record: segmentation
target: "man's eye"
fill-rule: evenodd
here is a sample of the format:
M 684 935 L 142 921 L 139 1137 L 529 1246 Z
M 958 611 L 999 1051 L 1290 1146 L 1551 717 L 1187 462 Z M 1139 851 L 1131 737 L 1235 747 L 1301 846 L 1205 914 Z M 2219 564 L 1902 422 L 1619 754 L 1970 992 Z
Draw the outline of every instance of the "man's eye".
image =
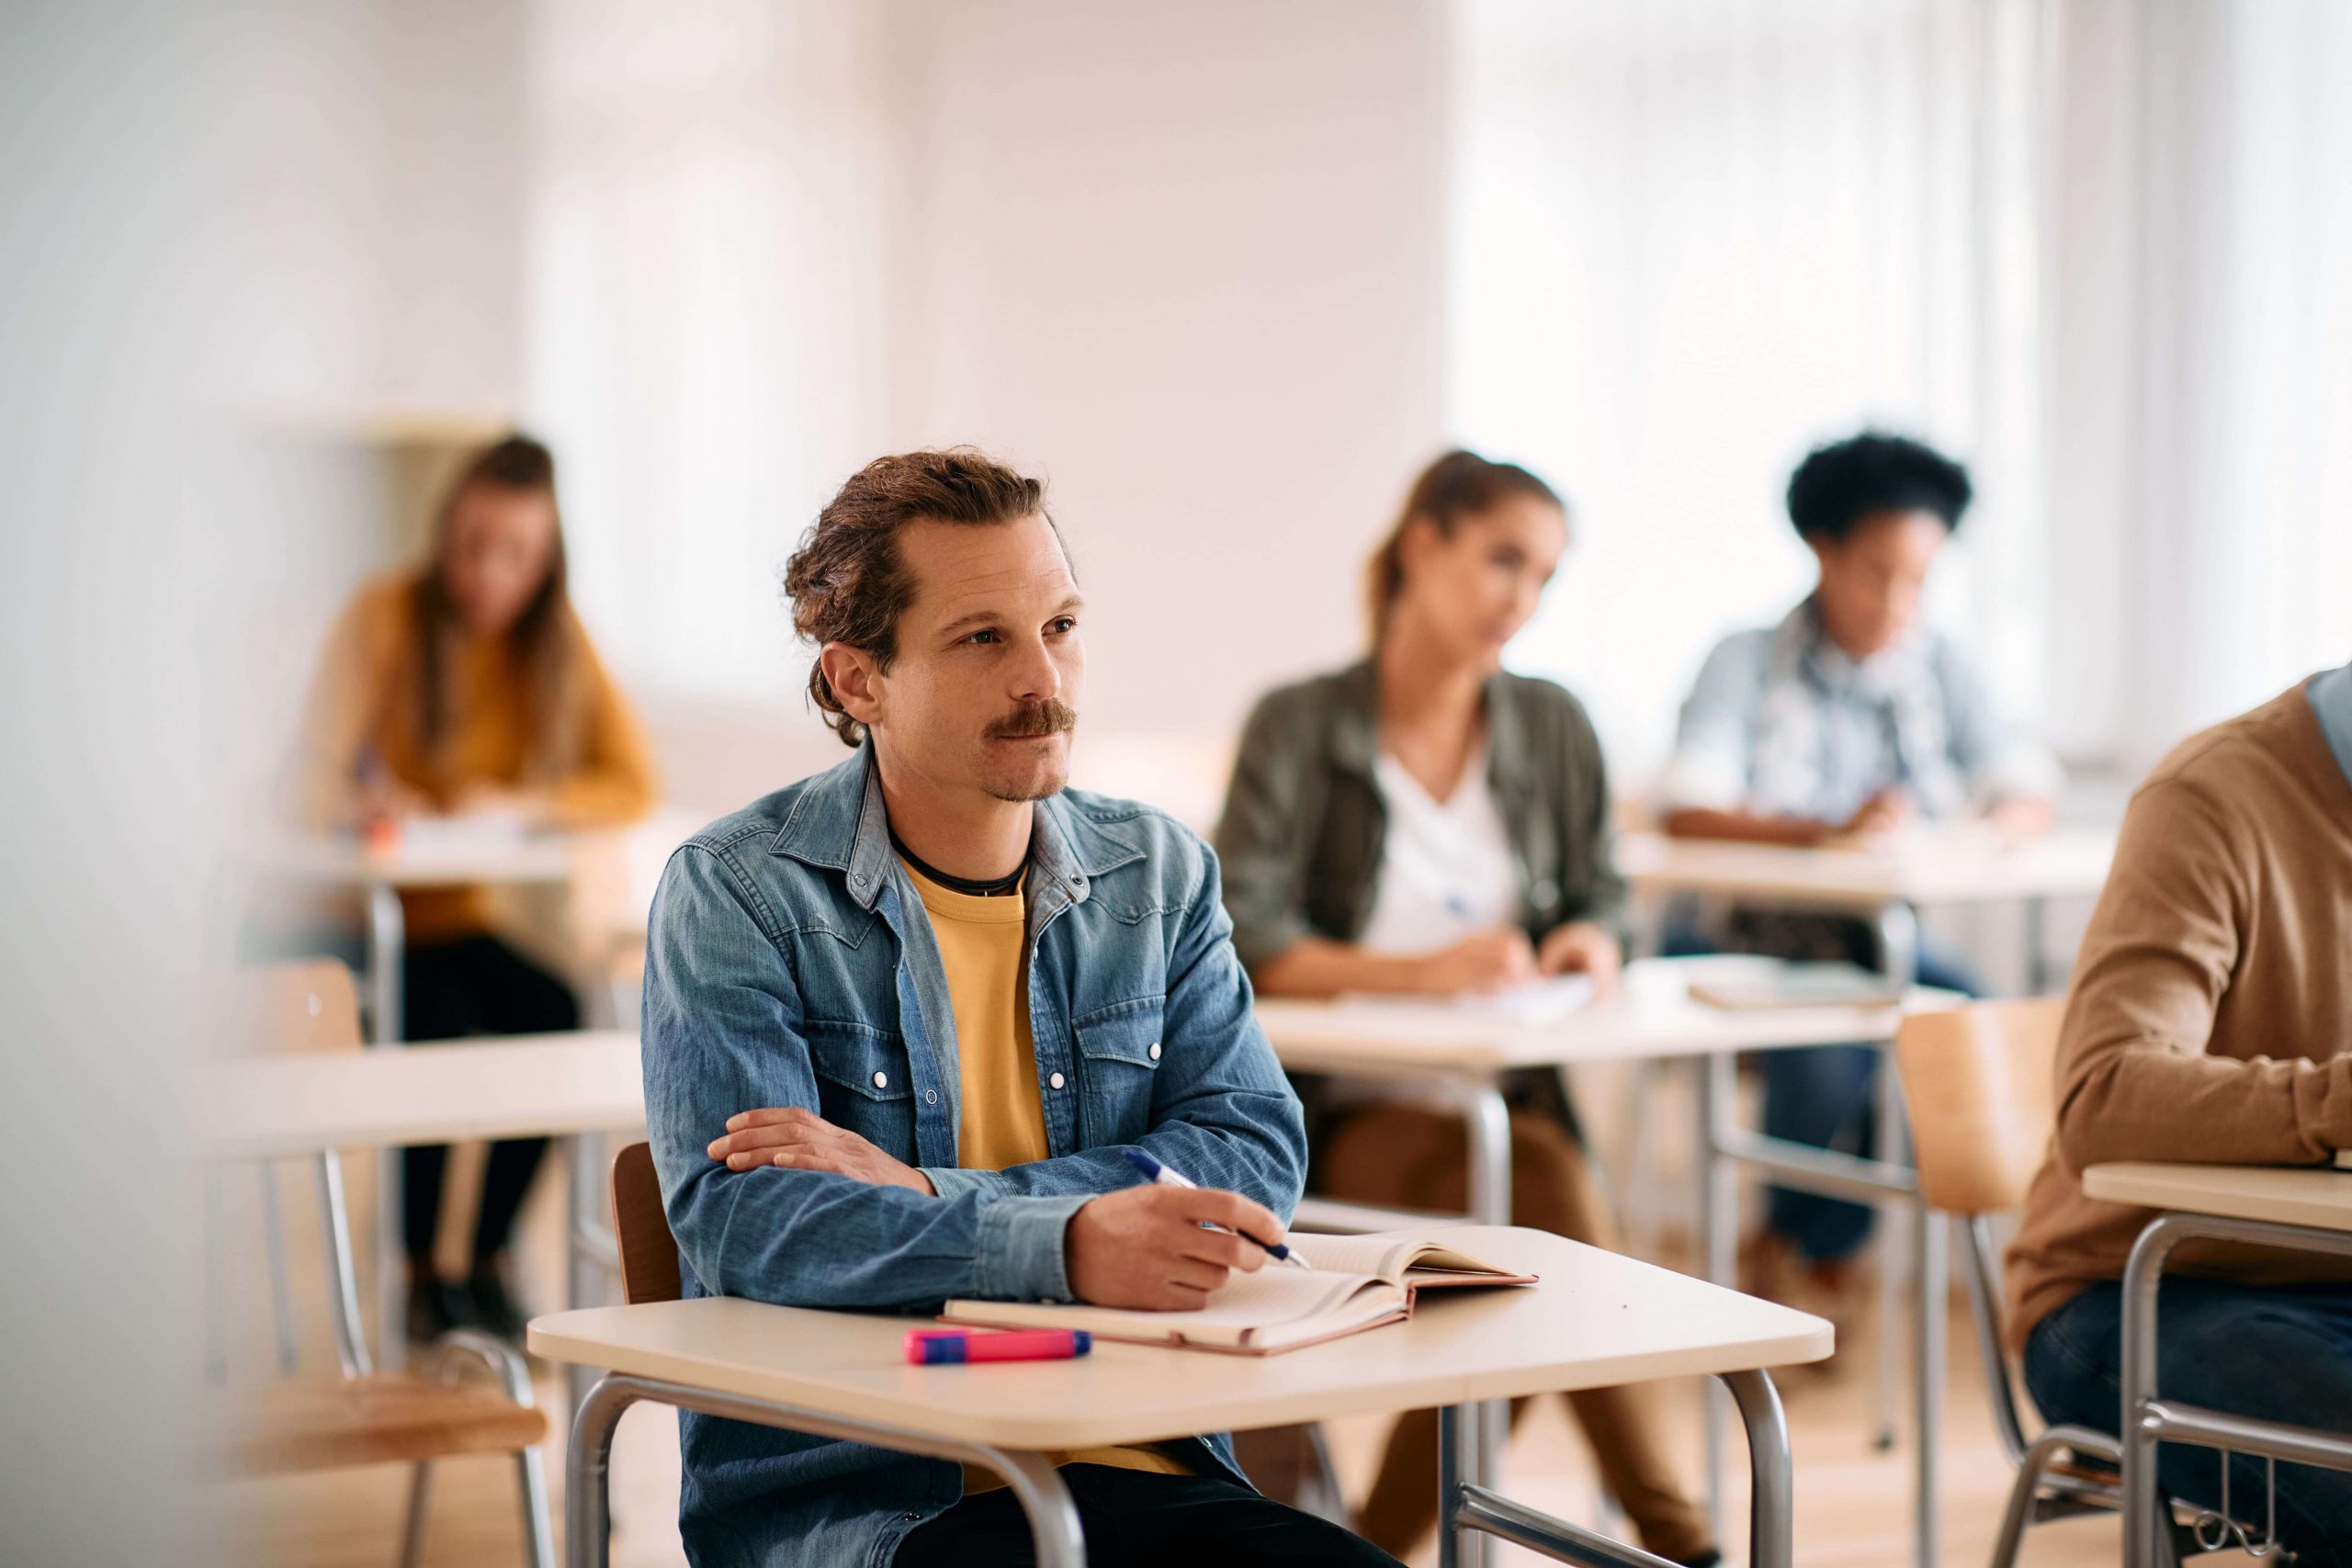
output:
M 1000 634 L 992 628 L 987 628 L 971 634 L 964 640 L 969 643 L 978 644 L 992 643 L 1000 639 Z
M 1077 624 L 1074 617 L 1064 616 L 1048 623 L 1047 629 L 1049 633 L 1059 635 L 1066 634 L 1075 629 Z

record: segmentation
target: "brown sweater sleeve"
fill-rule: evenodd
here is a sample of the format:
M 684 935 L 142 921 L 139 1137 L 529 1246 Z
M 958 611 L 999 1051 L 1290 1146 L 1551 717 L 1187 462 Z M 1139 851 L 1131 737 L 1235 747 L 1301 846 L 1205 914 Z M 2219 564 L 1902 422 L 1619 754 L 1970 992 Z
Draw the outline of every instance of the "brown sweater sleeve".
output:
M 588 706 L 582 765 L 548 788 L 548 808 L 550 820 L 565 828 L 600 827 L 630 821 L 645 816 L 654 805 L 657 788 L 650 742 L 639 718 L 582 633 L 580 642 Z
M 305 703 L 288 765 L 285 792 L 288 814 L 303 828 L 322 829 L 345 825 L 358 814 L 360 796 L 359 773 L 362 755 L 371 741 L 388 674 L 387 601 L 382 592 L 369 588 L 356 594 L 339 615 L 327 638 Z
M 2064 1162 L 2075 1171 L 2100 1162 L 2134 1159 L 2256 1164 L 2319 1163 L 2352 1141 L 2352 1055 L 2327 1061 L 2244 1059 L 2207 1053 L 2216 1016 L 2237 967 L 2253 904 L 2247 879 L 2259 862 L 2250 825 L 2191 784 L 2160 779 L 2140 791 L 2126 816 L 2111 873 L 2084 940 L 2057 1057 L 2058 1142 Z M 2238 995 L 2228 1005 L 2253 1024 L 2267 1009 L 2263 998 Z M 2276 1012 L 2284 1021 L 2293 1010 L 2282 998 Z

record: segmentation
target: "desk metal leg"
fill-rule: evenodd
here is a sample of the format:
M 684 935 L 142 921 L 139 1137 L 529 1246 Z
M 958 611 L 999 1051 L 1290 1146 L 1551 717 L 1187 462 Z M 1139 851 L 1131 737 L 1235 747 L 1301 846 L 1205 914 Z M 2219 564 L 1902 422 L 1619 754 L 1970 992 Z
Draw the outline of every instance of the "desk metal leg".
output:
M 1792 1460 L 1785 1417 L 1777 1392 L 1768 1374 L 1759 1370 L 1721 1375 L 1720 1383 L 1728 1389 L 1739 1409 L 1749 1447 L 1752 1481 L 1749 1568 L 1792 1568 L 1793 1554 Z
M 1468 1208 L 1473 1220 L 1482 1224 L 1503 1225 L 1510 1224 L 1511 1177 L 1510 1130 L 1508 1107 L 1498 1087 L 1488 1082 L 1471 1089 L 1464 1105 L 1468 1144 Z
M 576 1309 L 596 1304 L 601 1270 L 589 1247 L 589 1226 L 600 1209 L 603 1138 L 594 1133 L 580 1133 L 567 1142 L 566 1260 L 566 1307 Z M 564 1404 L 558 1419 L 568 1419 L 585 1399 L 594 1370 L 576 1364 L 567 1367 L 564 1377 Z
M 1440 1412 L 1440 1568 L 1459 1568 L 1468 1550 L 1493 1535 L 1555 1559 L 1592 1568 L 1672 1568 L 1663 1558 L 1524 1506 L 1464 1479 L 1467 1466 L 1463 1450 L 1476 1425 L 1470 1406 L 1453 1406 Z M 1751 1568 L 1792 1568 L 1792 1465 L 1785 1419 L 1775 1388 L 1761 1370 L 1722 1374 L 1721 1382 L 1737 1404 L 1749 1444 L 1753 1498 L 1749 1534 Z
M 2120 1409 L 2125 1568 L 2157 1568 L 2167 1562 L 2165 1538 L 2169 1523 L 2161 1500 L 2156 1469 L 2160 1439 L 2352 1472 L 2352 1439 L 2342 1434 L 2174 1404 L 2161 1399 L 2158 1384 L 2157 1314 L 2161 1276 L 2169 1253 L 2184 1241 L 2210 1239 L 2352 1258 L 2352 1234 L 2213 1215 L 2174 1213 L 2159 1215 L 2143 1230 L 2129 1258 L 2121 1289 Z
M 2156 1392 L 2156 1306 L 2163 1265 L 2176 1240 L 2177 1216 L 2161 1216 L 2143 1230 L 2130 1255 L 2123 1283 L 2121 1310 L 2120 1432 L 2122 1439 L 2124 1568 L 2154 1568 L 2160 1562 L 2156 1483 L 2157 1438 L 2142 1423 L 2141 1411 Z
M 1879 1346 L 1873 1388 L 1874 1440 L 1881 1450 L 1891 1450 L 1895 1443 L 1897 1389 L 1900 1380 L 1900 1347 L 1894 1329 L 1901 1315 L 1903 1286 L 1912 1260 L 1907 1258 L 1907 1235 L 1892 1223 L 1892 1213 L 1883 1209 L 1880 1216 Z M 1883 906 L 1873 920 L 1882 974 L 1897 986 L 1906 987 L 1917 982 L 1919 943 L 1917 911 L 1905 903 Z M 1902 1145 L 1905 1129 L 1904 1104 L 1891 1053 L 1881 1053 L 1876 1114 L 1880 1143 L 1877 1157 L 1896 1165 L 1904 1162 Z
M 607 1374 L 591 1387 L 573 1417 L 567 1456 L 565 1553 L 568 1568 L 608 1568 L 610 1545 L 609 1474 L 612 1440 L 620 1416 L 632 1404 L 648 1401 L 708 1415 L 982 1465 L 1003 1475 L 1030 1520 L 1038 1568 L 1085 1568 L 1086 1553 L 1080 1521 L 1074 1503 L 1048 1456 L 936 1438 L 875 1422 L 796 1410 L 780 1404 L 622 1374 Z
M 1736 1289 L 1737 1228 L 1737 1168 L 1726 1152 L 1732 1133 L 1736 1097 L 1736 1061 L 1730 1055 L 1715 1054 L 1701 1059 L 1699 1146 L 1702 1163 L 1702 1219 L 1705 1278 L 1721 1287 Z M 1706 1499 L 1711 1533 L 1720 1540 L 1723 1531 L 1724 1390 L 1710 1381 L 1702 1396 L 1704 1404 Z
M 2051 991 L 2053 971 L 2048 951 L 2048 897 L 2035 897 L 2026 899 L 2023 905 L 2026 995 L 2033 997 L 2046 995 Z
M 1918 1568 L 1932 1568 L 1937 1560 L 1939 1533 L 1938 1483 L 1940 1424 L 1946 1367 L 1949 1243 L 1943 1216 L 1915 1199 L 1915 1247 L 1917 1258 L 1916 1386 L 1917 1436 L 1915 1483 L 1915 1562 Z M 1895 1324 L 1888 1319 L 1883 1333 L 1892 1339 Z
M 379 1151 L 377 1228 L 377 1363 L 387 1371 L 399 1371 L 404 1361 L 406 1261 L 401 1238 L 402 1152 L 395 1146 Z M 371 1047 L 394 1048 L 404 1039 L 404 919 L 399 891 L 386 884 L 371 884 L 367 889 L 367 950 Z
M 1897 1440 L 1897 1391 L 1901 1379 L 1903 1282 L 1917 1276 L 1917 1260 L 1913 1255 L 1914 1230 L 1907 1223 L 1909 1211 L 1883 1200 L 1877 1205 L 1880 1262 L 1878 1319 L 1880 1329 L 1873 1382 L 1872 1416 L 1874 1444 L 1881 1451 L 1892 1450 Z M 1908 1164 L 1907 1122 L 1897 1065 L 1891 1051 L 1879 1052 L 1875 1120 L 1880 1134 L 1873 1156 L 1892 1166 Z
M 1497 1225 L 1511 1224 L 1511 1135 L 1508 1106 L 1498 1086 L 1490 1082 L 1476 1087 L 1466 1101 L 1469 1212 L 1477 1223 Z M 1467 1472 L 1481 1485 L 1498 1487 L 1509 1430 L 1509 1403 L 1490 1400 L 1477 1407 L 1478 1433 Z M 1463 1560 L 1466 1568 L 1479 1568 L 1486 1561 L 1485 1542 L 1476 1540 Z
M 1475 1406 L 1454 1405 L 1439 1411 L 1439 1490 L 1438 1539 L 1440 1568 L 1462 1568 L 1465 1538 L 1458 1524 L 1464 1483 L 1466 1478 L 1476 1445 L 1476 1423 Z

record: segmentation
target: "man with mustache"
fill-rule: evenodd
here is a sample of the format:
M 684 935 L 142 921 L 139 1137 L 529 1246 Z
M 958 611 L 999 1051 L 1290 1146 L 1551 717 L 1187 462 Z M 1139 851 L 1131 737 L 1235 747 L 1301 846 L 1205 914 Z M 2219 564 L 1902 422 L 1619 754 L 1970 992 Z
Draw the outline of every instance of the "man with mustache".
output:
M 686 1289 L 814 1307 L 926 1309 L 952 1297 L 1070 1301 L 1150 1310 L 1196 1307 L 1235 1270 L 1261 1268 L 1302 1187 L 1305 1148 L 1299 1109 L 1251 1013 L 1250 987 L 1231 948 L 1215 857 L 1195 836 L 1151 807 L 1064 789 L 1084 671 L 1080 592 L 1039 483 L 966 448 L 882 457 L 857 473 L 824 509 L 786 570 L 797 631 L 818 649 L 808 692 L 855 757 L 711 825 L 677 852 L 650 914 L 643 1022 L 649 1128 Z M 1033 1562 L 1023 1511 L 997 1478 L 950 1462 L 684 1414 L 682 1533 L 695 1563 L 961 1565 Z M 1259 1496 L 1235 1465 L 1227 1438 L 1057 1455 L 1097 1564 L 1182 1562 L 1393 1564 L 1344 1530 Z M 1137 1185 L 1122 1147 L 1145 1148 L 1202 1190 Z

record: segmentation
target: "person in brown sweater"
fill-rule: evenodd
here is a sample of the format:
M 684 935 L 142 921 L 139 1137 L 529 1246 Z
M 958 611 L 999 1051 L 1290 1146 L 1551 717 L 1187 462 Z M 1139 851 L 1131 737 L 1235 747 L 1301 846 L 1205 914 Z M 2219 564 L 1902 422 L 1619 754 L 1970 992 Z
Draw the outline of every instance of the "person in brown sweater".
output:
M 2013 1338 L 2023 1347 L 2026 1382 L 2046 1417 L 2114 1432 L 2120 1425 L 2120 1280 L 2132 1246 L 2152 1212 L 2086 1198 L 2080 1173 L 2101 1161 L 2157 1160 L 2290 1166 L 2324 1164 L 2352 1143 L 2352 667 L 2328 671 L 2178 746 L 2132 797 L 2109 877 L 2084 940 L 2058 1048 L 2056 1132 L 2007 1259 Z M 2159 1386 L 2188 1403 L 2339 1430 L 2352 1418 L 2352 1260 L 2239 1247 L 2184 1245 L 2160 1289 Z M 2278 1472 L 2279 1535 L 2306 1568 L 2352 1565 L 2352 1474 L 2281 1465 Z M 2222 1459 L 2209 1450 L 2165 1446 L 2159 1478 L 2177 1498 L 2218 1506 Z M 2233 1496 L 2262 1496 L 2263 1463 L 2243 1456 L 2231 1461 Z

